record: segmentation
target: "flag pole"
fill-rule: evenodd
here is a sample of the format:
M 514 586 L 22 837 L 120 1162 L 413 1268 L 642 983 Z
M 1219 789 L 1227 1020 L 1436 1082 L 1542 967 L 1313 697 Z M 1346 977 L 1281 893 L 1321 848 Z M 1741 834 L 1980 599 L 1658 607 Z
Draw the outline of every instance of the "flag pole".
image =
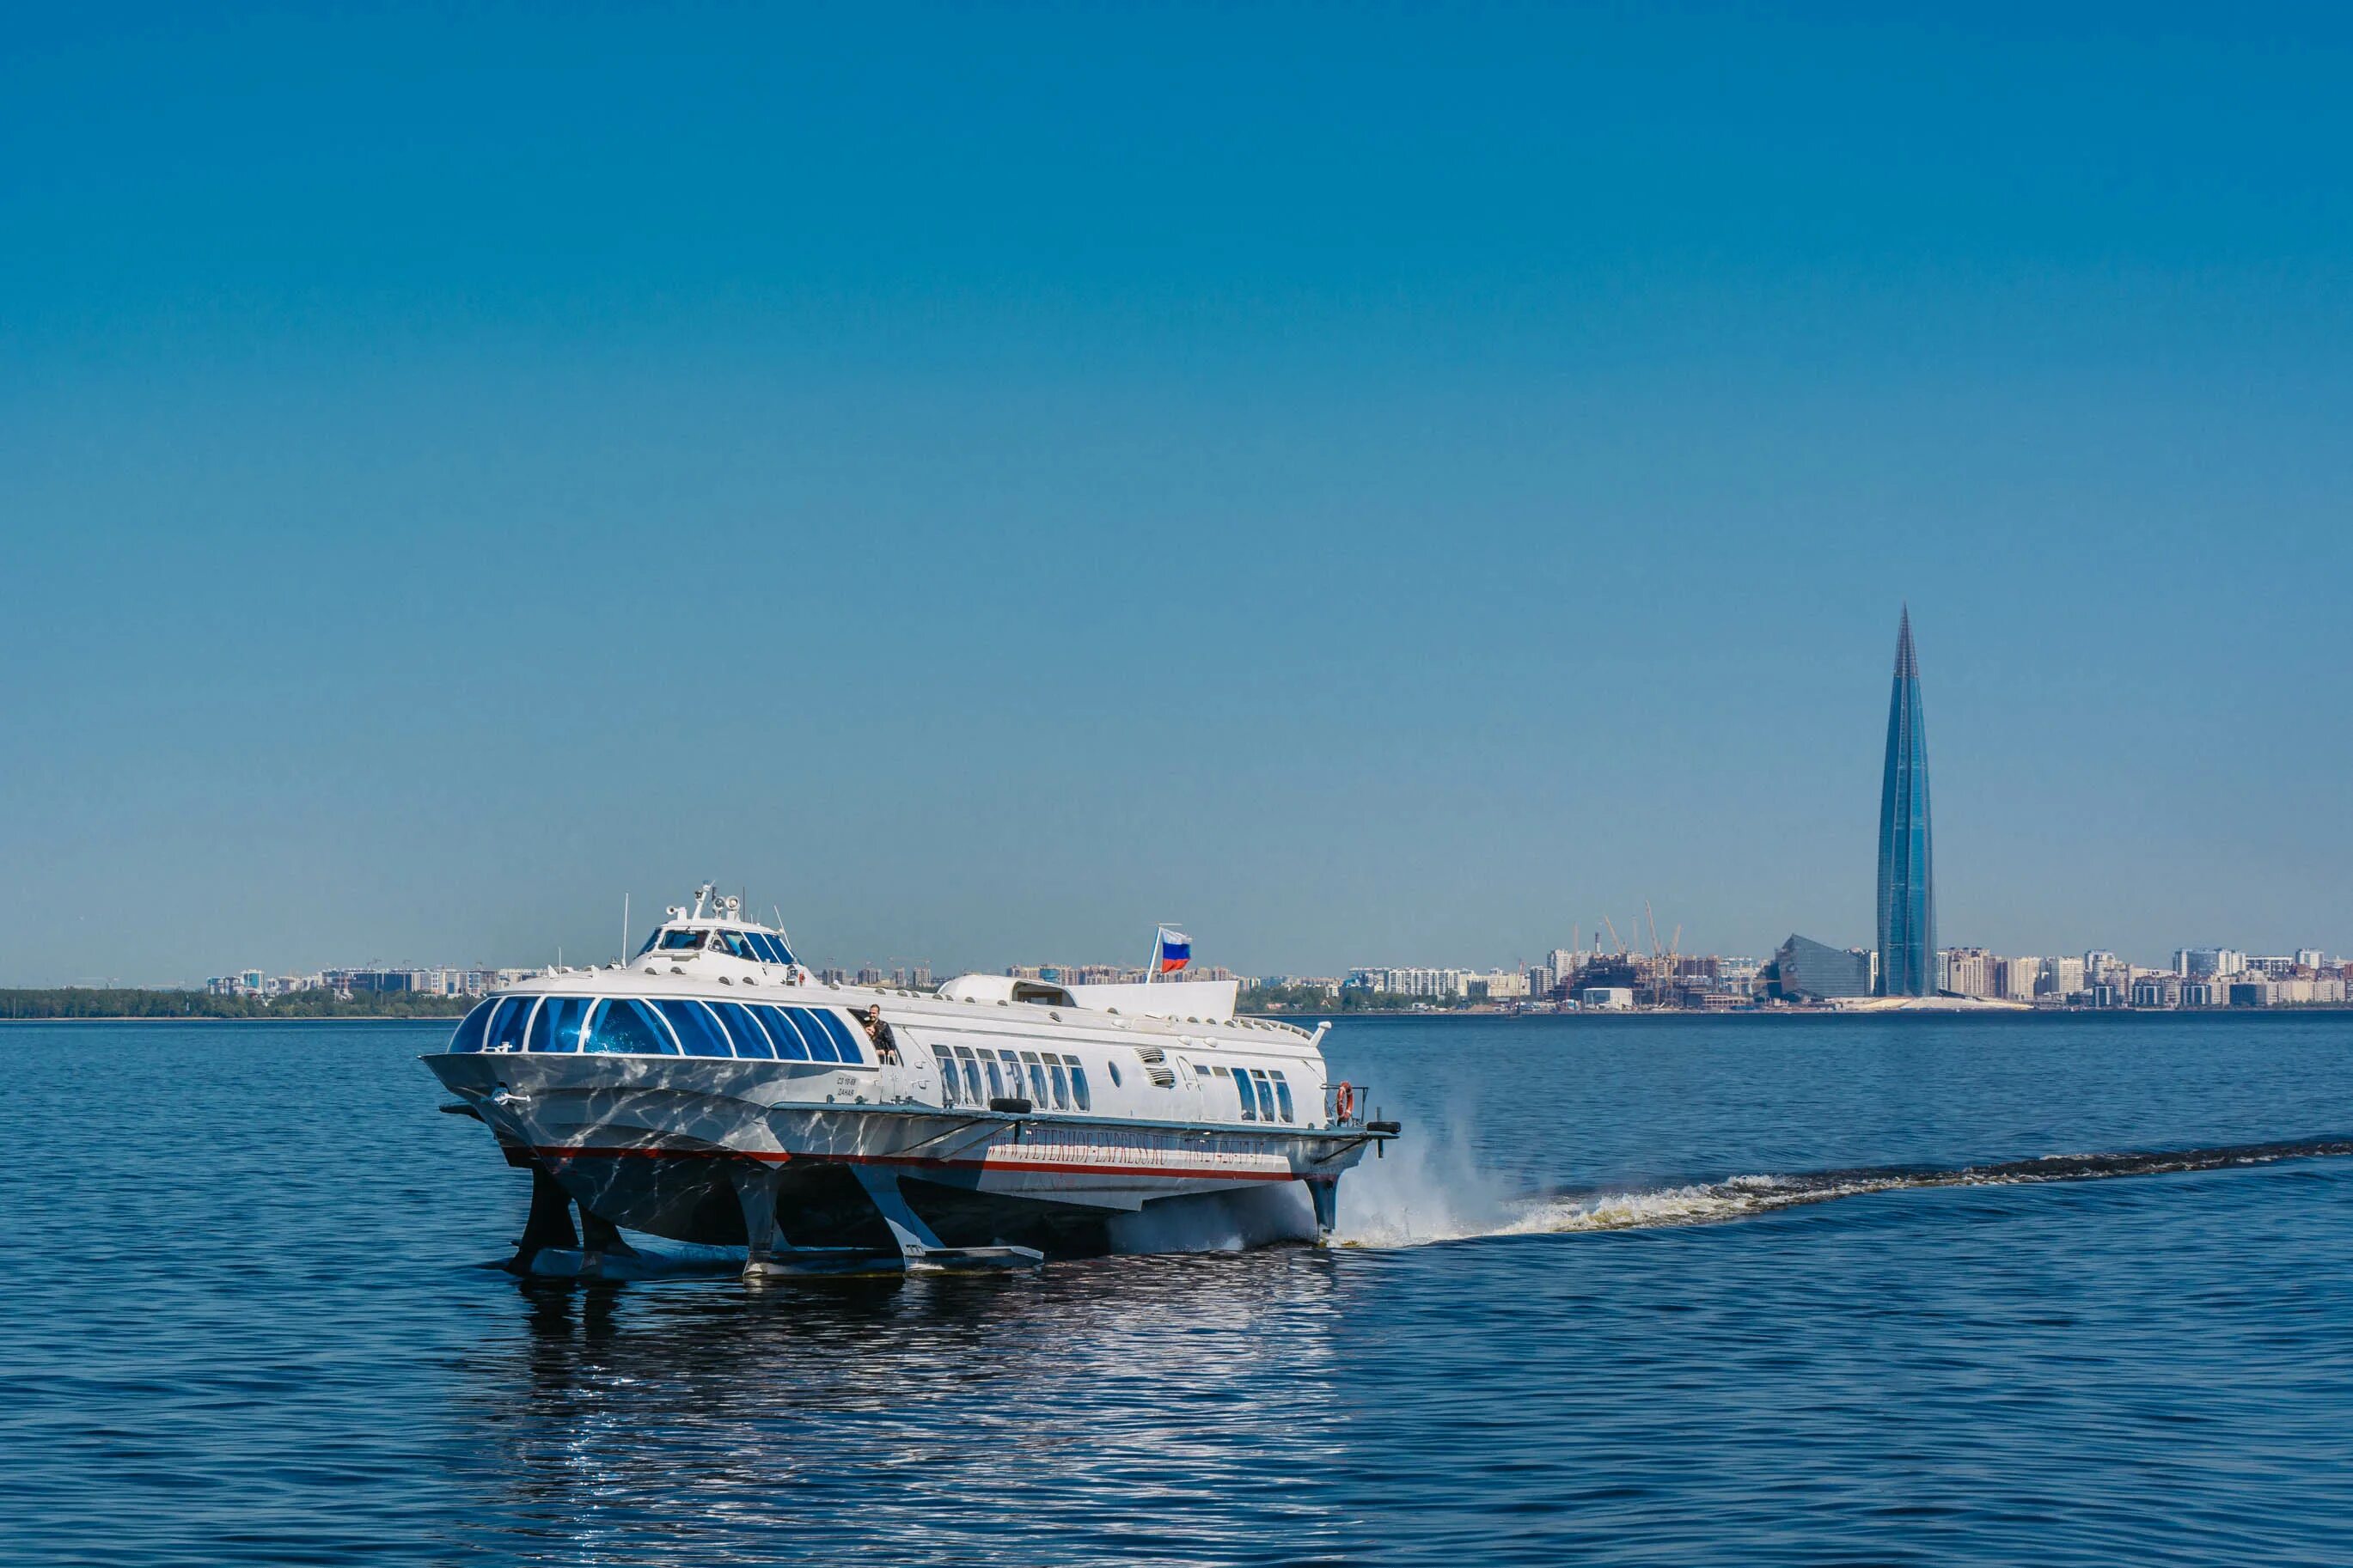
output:
M 1147 965 L 1145 984 L 1149 984 L 1156 981 L 1163 948 L 1163 939 L 1160 928 L 1155 924 L 1155 934 L 1152 957 Z

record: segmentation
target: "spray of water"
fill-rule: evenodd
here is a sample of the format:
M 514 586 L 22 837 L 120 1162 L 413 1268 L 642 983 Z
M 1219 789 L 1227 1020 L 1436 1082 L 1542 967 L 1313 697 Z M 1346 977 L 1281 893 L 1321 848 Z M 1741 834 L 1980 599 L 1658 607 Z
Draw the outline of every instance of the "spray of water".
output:
M 1238 1251 L 1281 1243 L 1312 1240 L 1315 1232 L 1312 1206 L 1300 1183 L 1259 1185 L 1232 1194 L 1211 1194 L 1159 1201 L 1142 1210 L 1114 1216 L 1107 1226 L 1113 1251 L 1128 1254 Z
M 1351 1246 L 1391 1247 L 1506 1233 L 1516 1223 L 1520 1203 L 1502 1177 L 1478 1168 L 1469 1152 L 1471 1144 L 1466 1127 L 1450 1126 L 1442 1134 L 1399 1139 L 1377 1158 L 1364 1162 L 1342 1180 L 1336 1243 Z

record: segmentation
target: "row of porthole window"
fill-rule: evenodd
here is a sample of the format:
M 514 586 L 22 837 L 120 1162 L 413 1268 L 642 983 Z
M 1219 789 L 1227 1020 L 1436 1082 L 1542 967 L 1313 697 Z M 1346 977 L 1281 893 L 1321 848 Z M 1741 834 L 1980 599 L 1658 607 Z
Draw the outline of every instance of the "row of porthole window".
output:
M 1250 1121 L 1294 1122 L 1295 1117 L 1293 1100 L 1285 1077 L 1263 1069 L 1214 1065 L 1208 1069 L 1213 1077 L 1230 1078 L 1237 1090 L 1241 1121 Z
M 1090 1110 L 1092 1104 L 1085 1069 L 1074 1055 L 935 1044 L 933 1047 L 946 1104 L 983 1107 L 995 1098 L 1028 1098 L 1039 1109 Z
M 511 1052 L 638 1054 L 852 1063 L 867 1061 L 856 1033 L 831 1010 L 772 1005 L 664 999 L 512 996 L 480 1004 L 462 1020 L 449 1047 L 453 1053 Z

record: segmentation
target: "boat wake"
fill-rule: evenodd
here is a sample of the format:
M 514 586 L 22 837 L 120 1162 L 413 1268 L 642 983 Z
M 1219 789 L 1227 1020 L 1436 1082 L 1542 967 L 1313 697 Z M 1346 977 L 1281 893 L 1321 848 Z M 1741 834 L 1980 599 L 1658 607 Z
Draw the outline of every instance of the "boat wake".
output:
M 1341 1247 L 1379 1250 L 1484 1238 L 1720 1224 L 1837 1199 L 1916 1189 L 2023 1185 L 2200 1172 L 2353 1154 L 2353 1135 L 2178 1150 L 2063 1154 L 1956 1167 L 1914 1164 L 1849 1168 L 1793 1174 L 1746 1174 L 1717 1181 L 1645 1188 L 1564 1189 L 1534 1194 L 1508 1193 L 1496 1179 L 1468 1168 L 1434 1165 L 1431 1149 L 1461 1149 L 1464 1140 L 1412 1139 L 1359 1168 L 1343 1184 L 1341 1224 L 1335 1240 Z M 1112 1222 L 1111 1251 L 1126 1254 L 1237 1252 L 1314 1238 L 1314 1215 L 1297 1183 L 1231 1194 L 1169 1201 Z M 612 1281 L 738 1273 L 745 1253 L 742 1248 L 637 1239 L 632 1253 L 607 1255 L 596 1277 Z M 576 1278 L 582 1264 L 577 1251 L 547 1249 L 535 1259 L 532 1273 L 543 1278 Z
M 1889 1165 L 1791 1174 L 1751 1174 L 1661 1188 L 1567 1190 L 1509 1196 L 1461 1173 L 1434 1179 L 1406 1160 L 1359 1175 L 1353 1217 L 1345 1214 L 1337 1240 L 1343 1246 L 1386 1248 L 1494 1237 L 1562 1234 L 1722 1223 L 1835 1199 L 1906 1190 L 2075 1182 L 2217 1170 L 2294 1160 L 2353 1155 L 2353 1136 L 2194 1149 L 2057 1155 L 1966 1166 Z

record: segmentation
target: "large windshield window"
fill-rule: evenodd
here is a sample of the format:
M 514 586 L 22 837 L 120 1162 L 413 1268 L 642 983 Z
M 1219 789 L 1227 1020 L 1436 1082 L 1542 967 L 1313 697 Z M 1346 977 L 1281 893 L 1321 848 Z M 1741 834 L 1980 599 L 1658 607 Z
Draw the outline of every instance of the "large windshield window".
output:
M 536 998 L 523 996 L 504 998 L 491 1022 L 484 1049 L 492 1052 L 518 1051 L 522 1048 L 527 1021 Z
M 667 1029 L 644 1002 L 632 999 L 611 999 L 600 1004 L 591 1020 L 584 1046 L 591 1053 L 681 1055 Z
M 592 998 L 558 996 L 546 999 L 532 1021 L 527 1049 L 533 1052 L 574 1053 L 579 1049 L 581 1035 Z
M 752 1009 L 741 1003 L 719 1002 L 712 1005 L 720 1014 L 733 1040 L 737 1057 L 772 1059 L 776 1054 L 765 1032 Z
M 733 1054 L 716 1018 L 697 1002 L 665 1000 L 655 1001 L 654 1006 L 672 1026 L 686 1055 L 707 1057 L 729 1057 Z
M 460 1054 L 476 1053 L 482 1049 L 489 1017 L 497 1005 L 496 1001 L 485 1001 L 477 1005 L 468 1013 L 454 1034 L 449 1047 L 451 1053 Z
M 672 929 L 660 932 L 659 946 L 666 952 L 697 951 L 702 944 L 703 932 L 698 931 Z
M 765 1004 L 757 1005 L 756 1010 L 776 1045 L 779 1057 L 786 1059 L 806 1061 L 813 1058 L 809 1047 L 786 1009 Z
M 833 1041 L 839 1061 L 862 1064 L 867 1058 L 859 1042 L 863 1039 L 863 1030 L 854 1032 L 830 1009 L 797 1010 L 805 1017 L 813 1017 Z
M 762 957 L 751 943 L 746 933 L 733 931 L 714 932 L 714 942 L 733 956 L 751 962 L 763 962 Z

